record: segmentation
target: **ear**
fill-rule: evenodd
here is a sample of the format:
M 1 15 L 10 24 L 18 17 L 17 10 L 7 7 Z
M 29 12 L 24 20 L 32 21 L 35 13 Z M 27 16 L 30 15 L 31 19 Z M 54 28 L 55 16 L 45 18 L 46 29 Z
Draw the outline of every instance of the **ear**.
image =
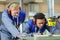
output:
M 32 23 L 36 24 L 36 22 L 37 22 L 35 18 L 34 17 L 34 22 Z
M 11 14 L 11 11 L 9 7 L 8 10 L 8 14 Z
M 21 10 L 21 7 L 18 8 Z
M 46 19 L 45 17 L 45 21 L 48 21 Z

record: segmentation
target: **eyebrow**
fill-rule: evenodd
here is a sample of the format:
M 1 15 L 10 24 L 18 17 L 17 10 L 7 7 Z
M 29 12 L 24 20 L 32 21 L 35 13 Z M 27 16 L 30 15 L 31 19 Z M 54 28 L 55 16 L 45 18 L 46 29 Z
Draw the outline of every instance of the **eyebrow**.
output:
M 40 23 L 38 24 L 44 24 L 44 22 Z

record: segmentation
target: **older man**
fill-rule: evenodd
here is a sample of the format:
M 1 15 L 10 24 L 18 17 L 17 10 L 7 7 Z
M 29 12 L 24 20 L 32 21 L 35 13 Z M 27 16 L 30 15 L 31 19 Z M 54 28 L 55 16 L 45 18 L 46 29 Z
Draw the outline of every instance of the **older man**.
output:
M 12 40 L 12 37 L 16 38 L 17 36 L 18 38 L 19 33 L 18 29 L 20 24 L 24 22 L 25 17 L 25 13 L 22 9 L 21 11 L 21 6 L 20 8 L 19 3 L 15 2 L 13 2 L 9 4 L 8 9 L 3 11 L 2 16 L 2 23 L 3 23 L 0 28 L 1 28 L 1 40 Z

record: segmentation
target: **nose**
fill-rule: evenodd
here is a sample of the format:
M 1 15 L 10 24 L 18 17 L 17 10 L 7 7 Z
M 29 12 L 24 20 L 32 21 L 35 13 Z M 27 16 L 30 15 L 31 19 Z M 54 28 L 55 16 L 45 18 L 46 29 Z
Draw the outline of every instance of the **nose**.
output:
M 14 10 L 14 12 L 18 12 L 18 10 Z
M 42 26 L 43 26 L 43 24 L 39 24 Z
M 14 10 L 14 12 L 18 14 L 20 12 L 18 10 Z

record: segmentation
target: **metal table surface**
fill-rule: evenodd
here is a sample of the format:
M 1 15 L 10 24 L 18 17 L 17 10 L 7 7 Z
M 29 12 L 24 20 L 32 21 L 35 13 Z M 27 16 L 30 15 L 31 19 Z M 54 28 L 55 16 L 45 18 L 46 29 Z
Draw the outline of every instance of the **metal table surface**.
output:
M 20 37 L 20 39 L 18 40 L 60 40 L 60 35 L 35 35 L 32 37 Z

